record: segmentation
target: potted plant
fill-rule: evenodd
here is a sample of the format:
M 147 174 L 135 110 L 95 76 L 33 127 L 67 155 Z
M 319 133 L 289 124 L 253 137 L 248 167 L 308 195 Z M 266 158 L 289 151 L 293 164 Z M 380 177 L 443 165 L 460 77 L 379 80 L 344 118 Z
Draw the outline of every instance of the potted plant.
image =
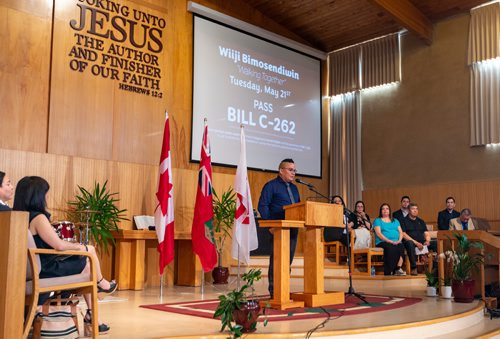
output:
M 439 281 L 437 276 L 436 276 L 434 272 L 426 272 L 427 290 L 427 296 L 433 297 L 437 296 L 437 289 L 439 285 Z
M 480 253 L 475 252 L 471 253 L 472 248 L 483 249 L 483 243 L 476 241 L 470 241 L 465 234 L 454 234 L 454 236 L 457 240 L 457 245 L 456 250 L 450 250 L 453 264 L 452 269 L 452 289 L 455 302 L 472 302 L 474 298 L 474 292 L 475 282 L 472 278 L 472 273 L 477 270 L 484 261 L 484 256 Z
M 221 332 L 227 328 L 232 334 L 234 338 L 239 338 L 245 333 L 252 332 L 256 330 L 257 319 L 260 314 L 260 306 L 254 295 L 254 282 L 261 279 L 261 269 L 251 269 L 241 277 L 245 283 L 239 289 L 235 289 L 224 295 L 219 295 L 219 303 L 214 314 L 214 318 L 220 317 L 221 323 Z M 264 322 L 264 326 L 267 326 L 267 318 Z
M 87 240 L 85 233 L 82 238 L 87 241 L 92 241 L 96 247 L 104 249 L 107 254 L 109 242 L 114 242 L 111 232 L 118 229 L 117 223 L 123 220 L 128 220 L 124 215 L 127 209 L 119 209 L 116 204 L 120 200 L 116 198 L 117 193 L 109 193 L 107 186 L 107 180 L 102 186 L 98 183 L 94 181 L 94 186 L 91 192 L 81 186 L 77 186 L 79 191 L 76 195 L 74 201 L 69 201 L 70 209 L 68 216 L 70 220 L 80 225 L 89 224 L 89 237 Z
M 224 248 L 224 244 L 227 237 L 231 238 L 231 233 L 234 222 L 236 203 L 235 199 L 236 195 L 231 187 L 230 187 L 219 197 L 214 189 L 213 192 L 213 204 L 214 218 L 213 222 L 215 235 L 216 250 L 218 255 L 218 265 L 212 271 L 212 276 L 215 284 L 227 284 L 229 273 L 229 269 L 222 266 L 222 257 Z

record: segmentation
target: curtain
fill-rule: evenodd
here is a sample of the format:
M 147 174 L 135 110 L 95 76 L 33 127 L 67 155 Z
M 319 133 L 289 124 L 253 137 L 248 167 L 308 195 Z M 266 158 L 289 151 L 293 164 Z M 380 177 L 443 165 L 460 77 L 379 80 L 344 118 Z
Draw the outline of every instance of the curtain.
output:
M 360 89 L 360 60 L 361 50 L 359 45 L 349 48 L 334 52 L 330 56 L 330 77 L 331 81 L 330 83 L 331 95 L 336 95 L 355 91 Z
M 330 85 L 331 91 L 330 95 L 334 96 L 351 92 L 358 90 L 390 83 L 400 81 L 401 77 L 400 64 L 400 37 L 398 33 L 373 40 L 344 49 L 332 52 L 330 55 Z
M 471 65 L 471 101 L 470 106 L 471 137 L 470 146 L 479 146 L 494 143 L 500 143 L 500 62 L 485 62 L 481 63 L 475 63 Z
M 500 57 L 500 3 L 496 2 L 489 5 L 479 7 L 471 10 L 471 17 L 469 27 L 468 52 L 468 63 L 469 65 L 473 63 L 495 58 Z
M 332 98 L 331 108 L 332 114 L 331 138 L 330 177 L 330 191 L 332 195 L 337 194 L 342 196 L 347 206 L 353 208 L 356 201 L 361 199 L 362 184 L 361 161 L 361 122 L 360 99 L 359 91 L 340 95 Z
M 377 86 L 395 82 L 401 80 L 400 63 L 400 43 L 399 34 L 393 34 L 331 53 L 330 58 L 330 84 L 331 94 L 336 96 L 332 98 L 331 107 L 330 169 L 330 194 L 337 194 L 343 197 L 348 207 L 353 208 L 356 201 L 361 199 L 362 185 L 361 154 L 361 118 L 360 89 Z
M 373 40 L 361 45 L 362 75 L 362 88 L 368 88 L 400 81 L 400 41 L 399 34 L 393 34 L 382 38 Z
M 470 145 L 475 147 L 493 143 L 500 143 L 500 61 L 495 59 L 500 57 L 500 3 L 496 2 L 489 5 L 479 7 L 471 10 L 471 17 L 469 28 L 468 62 L 470 66 Z

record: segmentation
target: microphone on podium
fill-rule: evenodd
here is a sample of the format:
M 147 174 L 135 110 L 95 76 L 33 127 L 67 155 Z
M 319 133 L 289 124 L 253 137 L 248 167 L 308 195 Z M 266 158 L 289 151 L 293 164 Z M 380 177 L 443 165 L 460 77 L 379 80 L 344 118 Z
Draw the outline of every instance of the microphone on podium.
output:
M 308 183 L 298 178 L 294 180 L 296 181 L 296 182 L 303 185 L 307 186 L 309 188 L 314 188 L 314 185 L 310 183 Z

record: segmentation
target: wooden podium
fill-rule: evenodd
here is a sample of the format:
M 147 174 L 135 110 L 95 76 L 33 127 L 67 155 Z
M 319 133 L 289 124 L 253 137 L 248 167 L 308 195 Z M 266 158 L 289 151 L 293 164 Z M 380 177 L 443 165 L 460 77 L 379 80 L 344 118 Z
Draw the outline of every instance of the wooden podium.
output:
M 343 209 L 342 205 L 324 203 L 309 201 L 288 205 L 284 207 L 286 220 L 304 220 L 306 228 L 303 249 L 304 247 L 304 292 L 300 293 L 292 293 L 292 299 L 303 301 L 307 307 L 315 307 L 333 304 L 343 304 L 345 300 L 344 292 L 324 292 L 324 249 L 322 237 L 323 227 L 344 227 L 343 218 Z
M 263 220 L 258 223 L 260 227 L 270 228 L 274 229 L 274 238 L 273 242 L 274 258 L 273 262 L 274 264 L 273 276 L 274 280 L 274 292 L 273 299 L 269 301 L 262 301 L 261 304 L 265 305 L 269 305 L 273 308 L 282 310 L 292 308 L 304 306 L 304 302 L 290 300 L 290 228 L 300 228 L 304 227 L 304 221 L 286 220 Z
M 479 287 L 476 282 L 476 292 L 479 288 L 483 300 L 485 300 L 485 284 L 492 282 L 500 282 L 500 236 L 494 233 L 481 230 L 460 231 L 456 230 L 452 230 L 448 231 L 437 231 L 438 247 L 438 253 L 442 253 L 446 250 L 445 246 L 445 242 L 451 242 L 451 246 L 453 249 L 457 240 L 453 234 L 465 234 L 469 240 L 482 242 L 485 248 L 479 251 L 483 254 L 488 253 L 491 257 L 487 256 L 484 263 L 480 266 L 479 276 L 474 276 L 475 280 L 479 280 Z M 440 286 L 443 285 L 445 270 L 444 258 L 439 257 L 438 269 Z M 494 272 L 487 277 L 485 275 L 485 265 L 490 268 L 494 269 Z

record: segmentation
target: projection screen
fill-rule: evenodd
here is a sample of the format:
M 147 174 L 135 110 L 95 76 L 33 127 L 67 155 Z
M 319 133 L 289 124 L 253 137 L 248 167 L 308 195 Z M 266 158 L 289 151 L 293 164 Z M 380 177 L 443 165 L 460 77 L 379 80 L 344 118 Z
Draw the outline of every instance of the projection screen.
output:
M 194 15 L 193 86 L 193 110 L 191 152 L 191 161 L 199 161 L 202 136 L 205 118 L 207 119 L 213 164 L 237 166 L 240 154 L 240 125 L 244 128 L 246 139 L 247 164 L 248 168 L 275 172 L 281 159 L 294 158 L 299 175 L 321 178 L 321 63 L 318 59 L 208 19 Z

